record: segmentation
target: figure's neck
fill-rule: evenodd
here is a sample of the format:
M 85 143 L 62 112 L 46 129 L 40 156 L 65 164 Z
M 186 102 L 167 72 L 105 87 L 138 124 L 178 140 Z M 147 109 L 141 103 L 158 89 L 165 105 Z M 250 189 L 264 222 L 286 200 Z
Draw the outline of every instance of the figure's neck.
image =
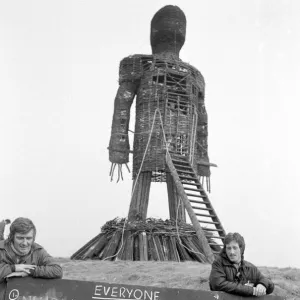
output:
M 152 47 L 152 54 L 162 56 L 168 58 L 172 58 L 179 59 L 179 56 L 180 48 L 175 46 L 177 45 L 175 44 L 158 44 L 160 45 L 155 45 L 155 47 Z
M 159 57 L 163 59 L 172 60 L 180 60 L 179 56 L 180 55 L 171 51 L 170 52 L 168 51 L 164 51 L 162 52 L 153 52 L 153 56 Z

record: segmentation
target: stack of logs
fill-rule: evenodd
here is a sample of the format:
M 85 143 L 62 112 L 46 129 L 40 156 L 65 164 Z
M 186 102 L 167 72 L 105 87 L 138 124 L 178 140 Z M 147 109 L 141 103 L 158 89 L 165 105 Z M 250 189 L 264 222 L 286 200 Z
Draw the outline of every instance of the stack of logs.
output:
M 71 259 L 78 260 L 94 259 L 95 260 L 108 260 L 112 261 L 119 260 L 144 261 L 150 260 L 161 261 L 196 261 L 204 263 L 207 262 L 202 250 L 201 244 L 192 225 L 183 222 L 177 223 L 171 220 L 164 220 L 150 218 L 144 221 L 129 222 L 124 219 L 117 218 L 107 222 L 102 228 L 100 233 L 71 256 Z M 218 252 L 222 249 L 213 239 L 212 233 L 203 229 L 213 251 Z

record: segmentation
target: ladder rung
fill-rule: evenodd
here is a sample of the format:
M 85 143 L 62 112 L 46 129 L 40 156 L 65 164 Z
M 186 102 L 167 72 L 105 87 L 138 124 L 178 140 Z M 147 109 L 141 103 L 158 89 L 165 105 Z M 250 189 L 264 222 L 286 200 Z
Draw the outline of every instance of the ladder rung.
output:
M 174 154 L 177 153 L 171 150 L 168 151 L 171 153 L 171 157 L 173 161 L 174 163 L 174 161 L 177 162 L 181 162 L 181 163 L 183 162 L 189 164 L 189 162 L 186 157 L 179 154 Z
M 189 162 L 176 160 L 173 159 L 173 163 L 175 167 L 176 166 L 185 167 L 183 166 L 182 165 L 183 164 L 188 167 L 190 167 L 190 166 Z M 179 165 L 180 163 L 181 165 Z
M 222 239 L 222 240 L 226 237 L 220 236 L 209 236 L 209 238 L 216 239 Z
M 204 210 L 209 211 L 213 211 L 213 209 L 211 208 L 205 208 L 192 206 L 193 209 Z
M 210 202 L 204 201 L 194 200 L 190 200 L 190 199 L 188 200 L 192 203 L 205 204 L 210 204 Z
M 171 154 L 172 159 L 176 159 L 182 161 L 188 162 L 188 157 L 182 154 L 172 150 L 169 150 L 169 154 L 170 152 Z M 174 142 L 173 144 L 175 144 Z
M 202 189 L 194 189 L 186 187 L 184 187 L 184 189 L 189 191 L 200 192 L 205 190 Z
M 195 175 L 195 174 L 196 173 L 187 171 L 181 170 L 177 170 L 177 174 L 178 173 L 190 174 Z
M 194 186 L 198 186 L 202 187 L 203 186 L 199 183 L 194 183 L 186 182 L 182 182 L 182 184 L 185 184 Z M 184 188 L 185 190 L 185 187 Z
M 199 216 L 206 217 L 210 218 L 217 217 L 216 215 L 211 215 L 201 214 L 195 213 L 195 215 Z
M 193 170 L 187 163 L 186 165 L 180 164 L 182 165 L 178 164 L 174 164 L 174 165 L 176 168 L 177 169 L 186 169 Z
M 224 232 L 224 230 L 222 229 L 217 229 L 205 228 L 201 228 L 205 231 L 213 231 Z
M 200 198 L 209 198 L 205 195 L 198 195 L 187 193 L 185 194 L 188 196 L 190 196 Z
M 184 176 L 179 175 L 180 180 L 181 179 L 192 180 L 196 180 L 197 178 L 196 177 L 192 177 Z
M 220 225 L 220 222 L 215 222 L 207 221 L 197 220 L 201 223 L 213 224 L 217 224 Z

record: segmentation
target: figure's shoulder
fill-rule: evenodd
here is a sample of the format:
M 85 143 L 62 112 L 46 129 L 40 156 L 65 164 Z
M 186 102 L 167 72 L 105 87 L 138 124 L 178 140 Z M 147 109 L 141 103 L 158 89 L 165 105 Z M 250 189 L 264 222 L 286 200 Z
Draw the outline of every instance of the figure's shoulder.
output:
M 181 61 L 181 63 L 185 65 L 187 69 L 188 68 L 189 69 L 193 76 L 197 78 L 198 77 L 202 79 L 203 81 L 204 79 L 204 78 L 202 74 L 197 68 L 190 64 L 186 62 Z
M 186 62 L 181 61 L 181 65 L 182 67 L 187 69 L 190 74 L 194 79 L 199 87 L 201 87 L 201 89 L 204 89 L 205 87 L 205 81 L 204 77 L 200 71 L 192 65 Z
M 152 55 L 134 54 L 136 55 L 131 55 L 124 58 L 120 61 L 119 72 L 119 82 L 121 83 L 125 81 L 134 81 L 140 79 L 142 75 L 146 65 L 151 61 L 152 61 Z

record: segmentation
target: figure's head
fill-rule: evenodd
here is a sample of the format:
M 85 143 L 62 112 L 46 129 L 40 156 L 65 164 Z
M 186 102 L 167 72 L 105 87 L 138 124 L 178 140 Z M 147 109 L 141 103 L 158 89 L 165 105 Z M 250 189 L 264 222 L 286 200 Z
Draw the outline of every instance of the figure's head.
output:
M 179 52 L 183 45 L 185 41 L 186 27 L 186 19 L 185 15 L 181 9 L 176 6 L 168 5 L 158 10 L 152 19 L 151 24 L 151 33 L 150 38 L 151 42 L 152 52 L 154 54 L 166 52 L 172 52 L 179 56 Z
M 245 245 L 244 238 L 238 233 L 229 233 L 225 236 L 224 243 L 224 249 L 227 256 L 229 260 L 233 263 L 240 263 L 243 258 L 243 256 L 245 249 Z
M 6 225 L 10 224 L 11 223 L 10 219 L 5 219 L 4 221 Z
M 16 219 L 12 222 L 12 223 L 10 227 L 10 233 L 8 237 L 8 241 L 12 243 L 14 247 L 20 254 L 24 255 L 30 252 L 33 243 L 35 239 L 36 233 L 36 228 L 32 221 L 30 219 L 21 217 Z

